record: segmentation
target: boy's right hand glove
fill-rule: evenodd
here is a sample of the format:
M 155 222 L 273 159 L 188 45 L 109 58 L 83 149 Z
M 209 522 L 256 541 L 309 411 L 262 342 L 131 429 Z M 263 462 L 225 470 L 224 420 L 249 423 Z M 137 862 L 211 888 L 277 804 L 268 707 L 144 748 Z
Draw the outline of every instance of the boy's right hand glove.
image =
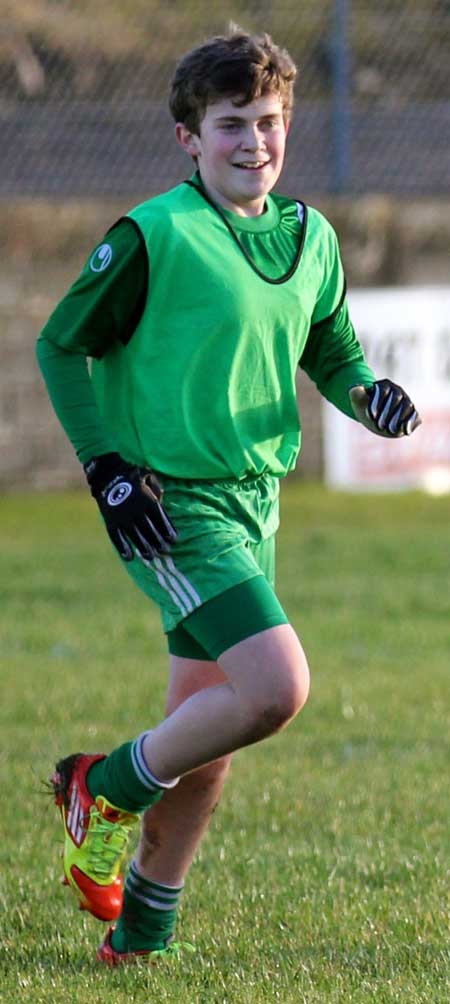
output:
M 131 561 L 135 554 L 134 547 L 142 558 L 150 561 L 159 553 L 168 552 L 170 544 L 176 539 L 177 533 L 161 503 L 162 489 L 155 475 L 148 469 L 141 468 L 127 462 L 117 453 L 108 453 L 91 459 L 84 467 L 85 473 L 93 495 L 103 516 L 110 539 L 124 561 Z

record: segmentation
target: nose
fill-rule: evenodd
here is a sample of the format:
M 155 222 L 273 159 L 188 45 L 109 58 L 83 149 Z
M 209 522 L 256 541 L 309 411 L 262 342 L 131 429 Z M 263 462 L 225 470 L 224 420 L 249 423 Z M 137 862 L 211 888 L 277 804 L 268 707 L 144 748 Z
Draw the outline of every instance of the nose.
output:
M 250 151 L 257 151 L 263 144 L 263 136 L 257 125 L 254 126 L 248 125 L 242 138 L 241 143 L 242 149 Z

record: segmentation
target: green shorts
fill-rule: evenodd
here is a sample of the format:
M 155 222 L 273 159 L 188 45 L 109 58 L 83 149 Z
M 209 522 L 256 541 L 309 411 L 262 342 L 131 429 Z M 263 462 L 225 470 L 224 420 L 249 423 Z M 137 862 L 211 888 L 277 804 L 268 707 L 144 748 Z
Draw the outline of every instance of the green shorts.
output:
M 177 636 L 173 635 L 175 648 L 182 635 L 179 631 L 189 626 L 188 619 L 205 604 L 237 586 L 258 576 L 264 576 L 266 597 L 262 604 L 266 611 L 261 621 L 263 629 L 272 615 L 271 623 L 286 623 L 287 619 L 273 591 L 275 572 L 275 535 L 279 522 L 279 480 L 271 476 L 264 475 L 239 481 L 192 481 L 169 478 L 158 474 L 164 490 L 164 505 L 179 534 L 168 555 L 160 555 L 151 561 L 144 561 L 136 556 L 132 562 L 123 563 L 132 580 L 160 607 L 164 631 L 170 636 L 179 627 Z M 273 597 L 272 614 L 266 612 Z M 211 657 L 212 648 L 216 647 L 212 642 L 207 656 Z M 255 599 L 252 603 L 256 607 L 260 601 Z M 233 590 L 228 597 L 238 596 Z

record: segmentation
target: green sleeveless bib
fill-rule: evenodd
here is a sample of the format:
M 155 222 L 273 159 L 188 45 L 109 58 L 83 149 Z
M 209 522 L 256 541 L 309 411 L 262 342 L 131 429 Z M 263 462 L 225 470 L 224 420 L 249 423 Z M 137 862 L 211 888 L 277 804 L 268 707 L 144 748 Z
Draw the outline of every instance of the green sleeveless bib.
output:
M 127 346 L 118 344 L 101 359 L 93 361 L 92 376 L 100 409 L 122 454 L 174 477 L 198 479 L 241 478 L 266 472 L 281 477 L 294 467 L 301 444 L 295 384 L 296 371 L 311 325 L 331 315 L 341 298 L 344 281 L 334 230 L 319 212 L 309 208 L 303 223 L 303 244 L 299 261 L 290 279 L 275 285 L 255 273 L 218 212 L 192 186 L 184 184 L 142 204 L 128 214 L 138 227 L 147 248 L 150 267 L 149 293 L 141 320 Z M 266 213 L 254 219 L 225 214 L 237 234 L 268 276 L 279 276 L 286 272 L 286 260 L 294 260 L 301 229 L 294 201 L 270 195 Z M 275 261 L 284 216 L 288 221 L 281 234 L 287 247 L 283 262 Z

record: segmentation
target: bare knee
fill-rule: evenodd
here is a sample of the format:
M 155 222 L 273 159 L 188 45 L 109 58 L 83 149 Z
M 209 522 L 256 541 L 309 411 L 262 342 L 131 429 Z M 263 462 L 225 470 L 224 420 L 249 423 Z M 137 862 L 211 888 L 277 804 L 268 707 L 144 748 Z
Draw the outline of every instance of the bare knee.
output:
M 298 637 L 289 624 L 281 624 L 249 637 L 221 655 L 219 662 L 236 694 L 242 718 L 243 745 L 255 742 L 284 728 L 301 709 L 307 700 L 309 689 L 309 673 L 307 661 Z
M 310 678 L 308 663 L 301 647 L 296 660 L 289 662 L 282 675 L 281 684 L 277 684 L 277 689 L 281 691 L 283 704 L 284 722 L 286 724 L 296 716 L 306 703 L 309 694 Z
M 294 660 L 288 660 L 280 666 L 273 668 L 273 673 L 254 700 L 252 710 L 252 718 L 251 729 L 253 733 L 253 742 L 271 735 L 285 728 L 289 723 L 299 712 L 306 702 L 309 691 L 309 669 L 305 658 L 302 652 L 302 658 Z

